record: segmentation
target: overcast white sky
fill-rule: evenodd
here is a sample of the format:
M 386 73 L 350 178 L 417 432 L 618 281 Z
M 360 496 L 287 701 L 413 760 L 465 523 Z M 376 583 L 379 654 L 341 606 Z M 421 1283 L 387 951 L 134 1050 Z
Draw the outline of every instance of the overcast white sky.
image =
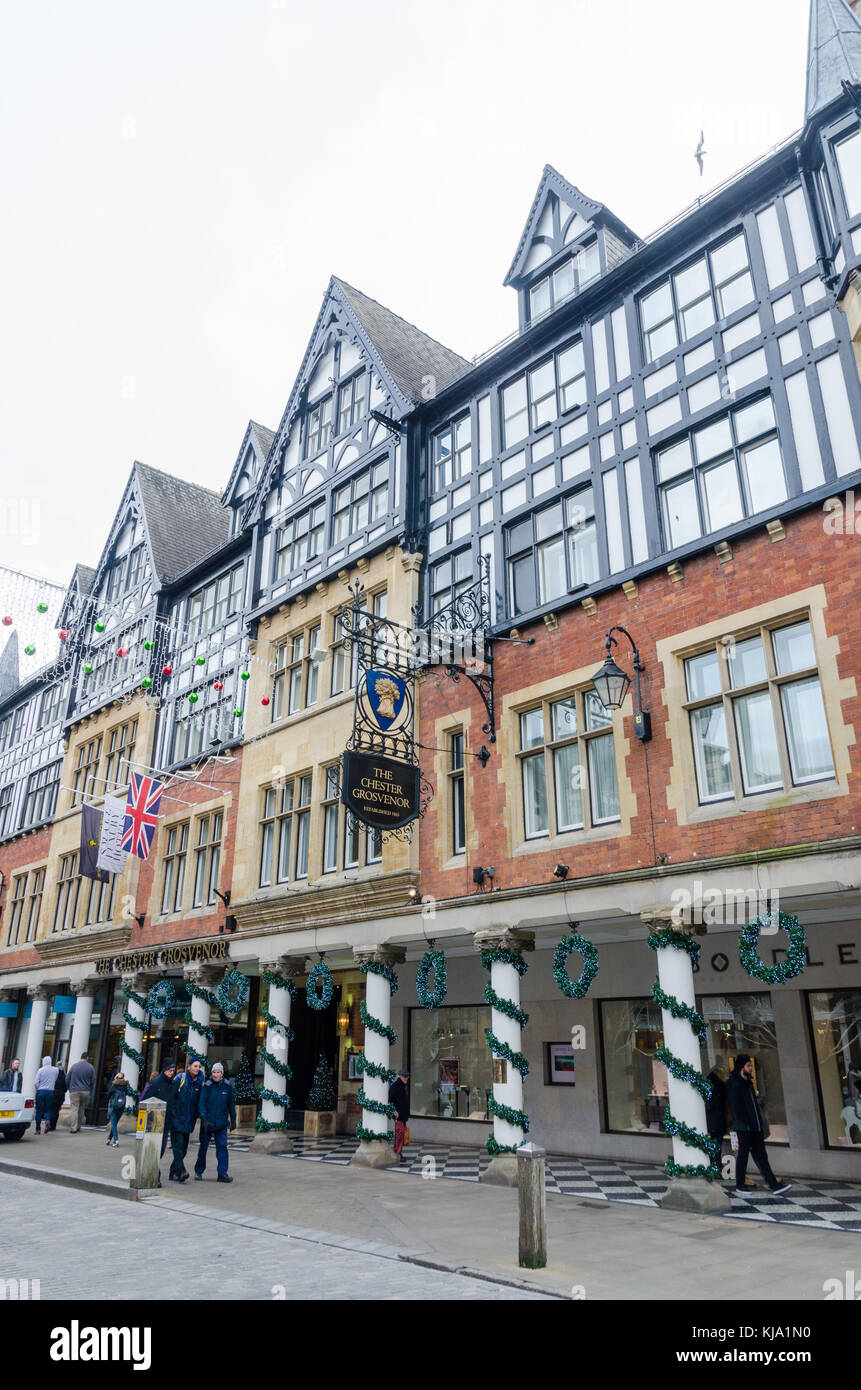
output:
M 728 0 L 704 6 L 685 0 L 492 0 L 367 0 L 44 0 L 38 4 L 0 0 L 0 303 L 3 307 L 0 358 L 0 563 L 66 583 L 76 560 L 96 564 L 134 458 L 220 490 L 227 479 L 249 417 L 277 426 L 331 273 L 337 274 L 468 357 L 485 349 L 516 326 L 516 296 L 502 285 L 545 161 L 644 234 L 801 125 L 809 0 Z M 706 134 L 706 176 L 700 181 L 693 156 L 701 126 Z

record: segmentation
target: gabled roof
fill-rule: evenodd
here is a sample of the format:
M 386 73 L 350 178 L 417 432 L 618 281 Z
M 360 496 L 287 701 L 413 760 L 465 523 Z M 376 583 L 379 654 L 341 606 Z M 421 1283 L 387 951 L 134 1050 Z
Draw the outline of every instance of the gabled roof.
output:
M 18 634 L 13 630 L 9 635 L 0 655 L 0 701 L 4 701 L 16 692 L 20 683 L 19 670 Z
M 232 470 L 227 484 L 221 497 L 221 505 L 229 506 L 233 491 L 239 477 L 250 445 L 255 452 L 258 468 L 258 476 L 262 471 L 275 437 L 274 432 L 252 420 L 250 420 L 245 432 Z
M 805 121 L 809 120 L 843 95 L 842 81 L 861 82 L 861 24 L 844 0 L 811 0 L 805 114 Z
M 91 567 L 81 564 L 76 564 L 72 577 L 67 587 L 64 599 L 58 617 L 58 626 L 65 627 L 69 623 L 73 593 L 77 593 L 82 597 L 89 593 L 96 575 L 97 571 Z
M 541 220 L 548 197 L 552 192 L 587 222 L 607 225 L 627 244 L 633 246 L 640 240 L 636 234 L 603 204 L 590 199 L 575 186 L 567 181 L 553 166 L 546 164 L 544 169 L 516 250 L 515 255 L 504 282 L 506 286 L 512 284 L 519 276 L 537 228 Z
M 337 287 L 383 361 L 402 394 L 409 402 L 416 404 L 422 400 L 422 389 L 428 377 L 434 377 L 437 391 L 443 389 L 470 368 L 471 364 L 465 359 L 402 318 L 340 279 L 333 277 L 332 285 Z
M 331 277 L 269 454 L 267 466 L 261 475 L 244 518 L 246 524 L 257 518 L 276 466 L 278 452 L 290 433 L 320 337 L 335 320 L 347 321 L 358 338 L 363 352 L 391 397 L 397 418 L 402 418 L 423 398 L 422 391 L 428 377 L 434 377 L 437 393 L 472 368 L 471 363 L 364 294 L 336 277 Z
M 201 560 L 229 538 L 229 515 L 215 492 L 165 473 L 136 461 L 134 465 L 156 576 L 163 585 Z

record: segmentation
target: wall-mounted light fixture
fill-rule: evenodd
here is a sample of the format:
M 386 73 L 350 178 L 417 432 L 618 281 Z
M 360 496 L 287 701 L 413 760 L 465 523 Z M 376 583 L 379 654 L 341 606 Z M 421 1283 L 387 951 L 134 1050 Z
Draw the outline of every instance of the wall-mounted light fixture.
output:
M 141 913 L 140 915 L 135 916 L 134 920 L 142 931 L 144 925 L 146 913 Z
M 566 879 L 569 872 L 569 866 L 559 863 L 557 863 L 554 868 L 553 873 L 555 878 L 562 880 Z
M 631 643 L 636 686 L 636 705 L 634 715 L 634 732 L 636 737 L 644 742 L 651 738 L 651 728 L 650 715 L 642 709 L 640 682 L 640 672 L 645 669 L 631 635 L 622 626 L 614 626 L 607 632 L 605 640 L 606 656 L 603 666 L 593 677 L 593 686 L 602 704 L 608 709 L 619 709 L 623 704 L 631 684 L 630 676 L 615 663 L 610 648 L 618 645 L 612 634 L 617 631 L 625 635 Z
M 495 871 L 493 867 L 477 867 L 473 867 L 473 882 L 478 885 L 482 885 L 485 879 L 492 881 L 494 877 Z
M 230 889 L 226 890 L 223 894 L 217 890 L 214 890 L 215 894 L 223 903 L 225 907 L 229 907 L 231 899 L 231 893 Z

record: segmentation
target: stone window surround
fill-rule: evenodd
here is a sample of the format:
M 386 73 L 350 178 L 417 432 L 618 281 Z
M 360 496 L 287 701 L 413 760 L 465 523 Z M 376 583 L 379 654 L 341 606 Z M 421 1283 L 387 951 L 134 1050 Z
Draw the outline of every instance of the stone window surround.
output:
M 613 839 L 630 837 L 632 823 L 637 813 L 637 799 L 628 776 L 627 765 L 632 743 L 624 735 L 622 710 L 614 710 L 612 722 L 619 798 L 620 820 L 611 824 L 595 826 L 587 830 L 574 830 L 528 840 L 525 835 L 522 793 L 505 800 L 506 855 L 512 857 L 568 850 Z M 589 689 L 596 666 L 594 659 L 589 665 L 505 695 L 502 702 L 502 716 L 497 741 L 499 752 L 498 781 L 503 786 L 520 788 L 519 747 L 519 717 L 522 712 L 545 700 L 561 698 L 577 690 Z M 631 695 L 626 698 L 626 708 L 630 708 Z
M 222 812 L 222 852 L 228 841 L 228 818 L 232 797 L 232 793 L 228 792 L 205 802 L 183 807 L 175 812 L 159 818 L 158 835 L 151 852 L 159 861 L 158 873 L 154 876 L 150 900 L 155 910 L 150 914 L 152 922 L 159 925 L 181 920 L 186 916 L 204 917 L 216 915 L 223 908 L 220 902 L 193 907 L 194 873 L 194 852 L 197 846 L 197 830 L 200 819 L 215 812 Z M 166 913 L 161 911 L 165 874 L 164 854 L 169 830 L 188 821 L 189 831 L 181 909 Z M 224 852 L 219 862 L 218 887 L 223 892 Z
M 434 755 L 434 768 L 437 793 L 435 798 L 438 829 L 438 865 L 441 870 L 458 869 L 462 870 L 478 855 L 478 832 L 472 813 L 473 771 L 473 753 L 478 750 L 472 747 L 471 729 L 472 719 L 470 710 L 465 708 L 449 712 L 435 721 L 433 742 L 437 750 Z M 452 734 L 460 731 L 464 737 L 464 767 L 463 776 L 464 800 L 465 852 L 452 853 L 453 802 L 452 791 L 450 738 Z
M 657 696 L 668 712 L 666 730 L 673 757 L 667 785 L 667 809 L 675 811 L 679 825 L 695 824 L 740 815 L 849 795 L 850 749 L 855 742 L 854 728 L 843 721 L 841 703 L 857 694 L 855 677 L 839 678 L 837 666 L 840 639 L 828 635 L 826 624 L 827 597 L 824 585 L 816 585 L 682 632 L 656 642 L 656 657 L 664 672 L 664 686 Z M 833 779 L 704 804 L 699 803 L 687 704 L 684 661 L 730 635 L 739 639 L 762 626 L 779 627 L 804 618 L 810 622 L 833 754 L 835 773 Z

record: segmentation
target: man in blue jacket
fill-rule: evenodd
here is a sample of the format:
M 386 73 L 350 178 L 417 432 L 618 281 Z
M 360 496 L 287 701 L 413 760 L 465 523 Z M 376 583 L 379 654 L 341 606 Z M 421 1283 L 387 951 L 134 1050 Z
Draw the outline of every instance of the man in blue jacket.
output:
M 203 1083 L 200 1060 L 187 1061 L 186 1069 L 174 1078 L 167 1108 L 166 1121 L 170 1130 L 170 1139 L 173 1157 L 168 1178 L 184 1183 L 190 1176 L 185 1168 L 184 1160 L 188 1147 L 190 1135 L 198 1116 L 199 1098 Z
M 212 1065 L 211 1077 L 204 1085 L 200 1094 L 199 1112 L 200 1120 L 200 1144 L 195 1166 L 195 1178 L 202 1182 L 206 1164 L 206 1157 L 210 1140 L 214 1138 L 216 1151 L 218 1182 L 230 1183 L 233 1179 L 228 1174 L 227 1132 L 235 1128 L 236 1120 L 234 1093 L 231 1082 L 224 1077 L 224 1070 L 220 1061 Z

